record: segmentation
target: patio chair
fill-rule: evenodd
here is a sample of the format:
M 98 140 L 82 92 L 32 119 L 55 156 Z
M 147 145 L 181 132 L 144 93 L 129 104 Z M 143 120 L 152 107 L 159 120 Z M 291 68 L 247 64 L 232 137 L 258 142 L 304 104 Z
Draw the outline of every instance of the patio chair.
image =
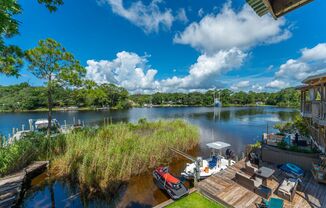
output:
M 256 189 L 262 185 L 262 180 L 257 177 L 256 178 L 252 178 L 251 176 L 246 174 L 242 172 L 237 172 L 235 176 L 235 181 L 239 184 L 250 190 L 254 192 L 256 191 Z
M 295 195 L 298 184 L 298 180 L 293 178 L 289 178 L 291 179 L 284 179 L 283 181 L 278 188 L 277 191 L 278 196 L 279 196 L 289 201 L 292 201 Z
M 259 186 L 259 187 L 255 189 L 255 193 L 260 196 L 264 198 L 265 199 L 269 199 L 272 193 L 272 189 L 266 186 L 262 185 Z
M 270 200 L 268 200 L 262 199 L 262 203 L 261 204 L 257 204 L 257 207 L 260 208 L 283 208 L 284 204 L 284 200 L 283 199 L 275 198 L 270 198 Z
M 258 169 L 259 168 L 255 167 L 249 160 L 245 162 L 245 170 L 248 174 L 253 175 L 255 174 Z

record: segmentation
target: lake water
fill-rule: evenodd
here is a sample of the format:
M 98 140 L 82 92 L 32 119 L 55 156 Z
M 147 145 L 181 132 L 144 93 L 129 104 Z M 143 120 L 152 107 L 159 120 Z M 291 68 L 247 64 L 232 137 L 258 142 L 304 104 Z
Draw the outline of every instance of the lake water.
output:
M 267 131 L 267 125 L 269 131 L 275 131 L 272 127 L 275 123 L 289 121 L 299 114 L 298 110 L 286 108 L 266 107 L 231 107 L 218 109 L 214 108 L 200 107 L 172 107 L 170 108 L 135 108 L 127 110 L 121 110 L 101 112 L 90 111 L 78 112 L 55 112 L 54 116 L 61 124 L 66 120 L 68 124 L 74 121 L 81 120 L 90 125 L 99 124 L 103 123 L 104 118 L 112 118 L 112 122 L 136 122 L 141 118 L 147 118 L 148 120 L 169 119 L 181 118 L 184 119 L 200 128 L 201 138 L 199 146 L 190 152 L 193 156 L 206 156 L 210 154 L 206 146 L 207 143 L 215 141 L 224 141 L 231 144 L 234 152 L 240 154 L 244 149 L 247 144 L 254 143 L 261 138 L 262 133 Z M 152 180 L 151 173 L 147 173 L 143 175 L 134 177 L 115 194 L 90 199 L 82 194 L 76 184 L 72 184 L 68 181 L 57 181 L 51 182 L 44 180 L 45 174 L 36 179 L 32 188 L 28 190 L 22 204 L 22 207 L 150 207 L 168 199 L 166 195 L 156 187 Z M 46 113 L 31 113 L 0 113 L 0 131 L 4 136 L 11 132 L 13 127 L 18 128 L 23 124 L 28 128 L 28 119 L 46 118 Z M 170 166 L 172 172 L 177 175 L 182 171 L 188 161 L 182 159 L 173 162 Z

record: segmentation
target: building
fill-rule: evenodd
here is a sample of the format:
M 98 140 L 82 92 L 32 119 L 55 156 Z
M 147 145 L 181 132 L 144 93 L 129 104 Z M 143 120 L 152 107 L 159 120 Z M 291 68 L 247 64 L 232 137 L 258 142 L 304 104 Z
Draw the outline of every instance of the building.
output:
M 276 19 L 291 11 L 300 7 L 312 1 L 313 0 L 246 0 L 247 2 L 257 14 L 257 15 L 262 16 L 268 13 L 269 13 Z
M 326 149 L 326 73 L 317 75 L 311 76 L 305 79 L 302 86 L 296 88 L 301 91 L 301 106 L 300 110 L 303 117 L 307 120 L 312 138 L 315 144 L 321 151 L 325 153 Z

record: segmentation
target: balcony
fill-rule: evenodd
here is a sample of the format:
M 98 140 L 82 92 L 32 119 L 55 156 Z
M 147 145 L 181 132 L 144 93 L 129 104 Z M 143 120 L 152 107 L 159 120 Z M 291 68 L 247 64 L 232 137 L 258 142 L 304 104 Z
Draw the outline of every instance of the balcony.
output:
M 302 115 L 303 117 L 312 118 L 314 122 L 319 124 L 320 125 L 326 126 L 326 102 L 322 101 L 308 101 L 304 102 L 301 108 Z
M 311 118 L 312 116 L 312 106 L 310 101 L 306 101 L 302 106 L 301 108 L 302 116 L 305 117 Z

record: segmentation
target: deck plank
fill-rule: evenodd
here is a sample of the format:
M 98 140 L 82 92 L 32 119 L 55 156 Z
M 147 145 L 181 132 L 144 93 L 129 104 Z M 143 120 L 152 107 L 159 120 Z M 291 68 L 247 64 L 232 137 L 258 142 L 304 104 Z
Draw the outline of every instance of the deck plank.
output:
M 30 180 L 41 172 L 45 170 L 47 167 L 49 163 L 48 161 L 36 161 L 38 162 L 34 162 L 22 170 L 18 172 L 2 178 L 0 178 L 0 208 L 3 207 L 12 207 L 16 206 L 19 199 L 22 194 L 21 193 L 24 189 L 26 182 Z
M 242 160 L 233 166 L 214 175 L 206 179 L 199 182 L 199 187 L 203 194 L 207 194 L 215 200 L 224 202 L 232 207 L 247 208 L 256 207 L 256 203 L 261 203 L 261 197 L 253 192 L 238 184 L 234 180 L 235 174 L 240 171 L 244 169 L 245 165 L 244 161 Z M 307 173 L 303 180 L 302 187 L 298 189 L 294 198 L 292 202 L 284 200 L 284 208 L 319 208 L 326 207 L 326 185 L 316 183 L 311 174 Z M 273 192 L 272 197 L 280 198 L 276 194 L 276 190 L 281 182 L 283 181 L 284 177 L 281 172 L 277 170 L 276 166 L 269 164 L 262 164 L 276 170 L 274 179 L 268 181 L 268 186 L 272 188 Z

